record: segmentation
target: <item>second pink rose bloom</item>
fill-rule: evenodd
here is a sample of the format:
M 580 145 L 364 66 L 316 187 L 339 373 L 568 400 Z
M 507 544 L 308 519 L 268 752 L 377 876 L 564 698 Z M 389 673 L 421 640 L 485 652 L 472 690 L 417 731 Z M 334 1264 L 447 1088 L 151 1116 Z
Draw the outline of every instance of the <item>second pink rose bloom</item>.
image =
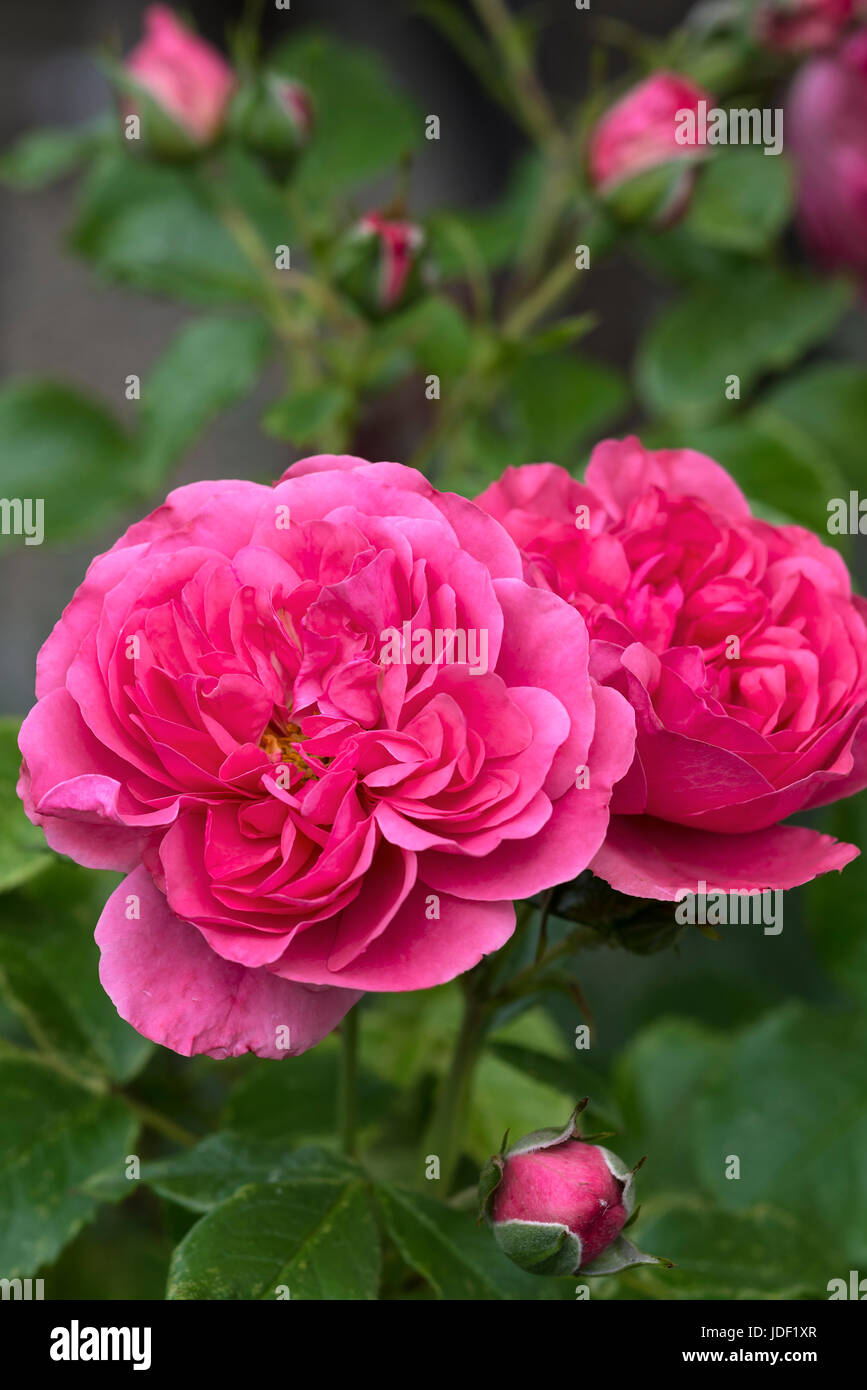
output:
M 624 894 L 669 900 L 704 881 L 708 891 L 791 887 L 850 862 L 858 850 L 809 829 L 779 824 L 791 815 L 852 794 L 867 785 L 867 603 L 853 594 L 845 564 L 836 552 L 799 526 L 773 526 L 754 517 L 735 481 L 713 460 L 691 450 L 646 451 L 635 438 L 598 445 L 582 485 L 555 464 L 510 469 L 477 500 L 504 525 L 524 553 L 526 578 L 568 600 L 585 618 L 591 632 L 591 674 L 604 688 L 621 692 L 636 711 L 636 761 L 614 790 L 611 827 L 591 868 Z

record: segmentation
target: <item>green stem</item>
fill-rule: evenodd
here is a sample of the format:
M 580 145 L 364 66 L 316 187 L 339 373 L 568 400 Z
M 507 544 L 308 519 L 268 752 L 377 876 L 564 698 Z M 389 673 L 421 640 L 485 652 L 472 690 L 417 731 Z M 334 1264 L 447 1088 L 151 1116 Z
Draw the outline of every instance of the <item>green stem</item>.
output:
M 338 1092 L 338 1132 L 342 1151 L 349 1157 L 355 1157 L 357 1150 L 358 1099 L 357 1094 L 359 1019 L 359 1011 L 356 1005 L 345 1017 L 340 1029 L 340 1062 Z
M 563 136 L 546 93 L 541 85 L 519 29 L 507 5 L 504 0 L 473 0 L 474 7 L 497 49 L 502 60 L 516 102 L 516 114 L 528 132 L 543 148 L 556 149 L 562 145 Z
M 473 1078 L 490 1012 L 490 1005 L 477 994 L 468 990 L 465 997 L 464 1014 L 449 1071 L 442 1085 L 427 1138 L 427 1153 L 438 1156 L 440 1163 L 440 1178 L 446 1195 L 450 1190 L 460 1156 L 472 1088 Z
M 503 328 L 504 337 L 518 340 L 536 324 L 539 319 L 562 298 L 565 293 L 574 285 L 580 272 L 576 268 L 574 257 L 571 252 L 557 260 L 550 271 L 531 294 L 516 307 L 508 317 Z
M 171 1119 L 147 1104 L 136 1099 L 122 1091 L 118 1093 L 127 1106 L 133 1111 L 146 1126 L 185 1147 L 191 1147 L 198 1142 L 197 1136 L 176 1123 Z

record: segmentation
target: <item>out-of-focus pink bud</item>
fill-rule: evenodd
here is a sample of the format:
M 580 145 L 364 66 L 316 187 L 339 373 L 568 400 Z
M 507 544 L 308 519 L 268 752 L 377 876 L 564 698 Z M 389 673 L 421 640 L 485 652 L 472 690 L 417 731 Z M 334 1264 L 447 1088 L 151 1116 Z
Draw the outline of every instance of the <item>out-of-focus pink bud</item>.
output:
M 230 128 L 251 150 L 274 166 L 276 172 L 286 172 L 309 141 L 314 125 L 314 110 L 311 95 L 304 86 L 279 74 L 268 72 L 257 76 L 240 87 L 233 101 L 229 117 Z
M 867 29 L 854 34 L 836 53 L 817 56 L 804 64 L 793 80 L 786 106 L 786 146 L 795 159 L 798 177 L 798 217 L 804 240 L 816 259 L 827 268 L 853 271 L 867 283 Z
M 778 51 L 801 53 L 823 48 L 834 44 L 856 15 L 856 0 L 761 0 L 755 12 L 755 33 L 760 44 Z
M 687 112 L 692 113 L 694 129 L 699 129 L 699 102 L 706 102 L 705 110 L 713 105 L 713 98 L 684 75 L 660 71 L 634 87 L 602 116 L 590 135 L 588 151 L 589 179 L 598 193 L 607 200 L 618 217 L 625 221 L 646 220 L 665 224 L 684 211 L 690 197 L 696 164 L 710 152 L 705 141 L 683 141 Z
M 660 71 L 634 87 L 603 115 L 592 132 L 589 148 L 589 163 L 591 179 L 597 190 L 604 193 L 628 179 L 672 161 L 707 153 L 707 149 L 677 142 L 678 113 L 685 110 L 698 111 L 698 103 L 703 100 L 711 107 L 714 99 L 683 75 Z
M 145 35 L 125 61 L 125 75 L 129 79 L 128 94 L 132 107 L 143 105 L 135 100 L 137 92 L 194 147 L 208 146 L 220 132 L 235 85 L 235 75 L 229 64 L 217 50 L 182 24 L 171 9 L 163 5 L 152 5 L 145 12 Z M 148 139 L 146 108 L 143 112 L 143 135 Z
M 348 296 L 373 317 L 383 316 L 411 302 L 423 288 L 426 268 L 423 259 L 426 237 L 423 229 L 412 221 L 390 218 L 376 211 L 363 216 L 354 226 L 339 249 L 335 272 L 336 281 Z

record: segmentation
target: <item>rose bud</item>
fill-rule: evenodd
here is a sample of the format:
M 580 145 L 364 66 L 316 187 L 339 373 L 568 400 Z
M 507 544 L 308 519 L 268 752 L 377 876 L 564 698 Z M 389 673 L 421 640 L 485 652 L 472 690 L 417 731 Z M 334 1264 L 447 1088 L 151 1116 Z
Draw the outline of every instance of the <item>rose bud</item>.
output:
M 804 240 L 818 262 L 830 269 L 850 270 L 867 282 L 867 35 L 867 29 L 854 34 L 835 54 L 818 56 L 806 62 L 795 77 L 786 106 L 787 149 L 793 154 L 797 171 L 798 193 L 798 220 Z
M 182 24 L 168 7 L 154 4 L 145 11 L 145 36 L 113 77 L 121 90 L 126 112 L 140 115 L 143 139 L 148 149 L 166 158 L 188 157 L 211 145 L 222 130 L 236 81 L 233 70 L 220 53 Z
M 314 125 L 314 111 L 310 94 L 301 84 L 271 72 L 258 75 L 240 88 L 233 102 L 229 118 L 232 130 L 253 152 L 266 160 L 280 173 L 287 172 L 308 142 Z
M 338 251 L 335 266 L 335 280 L 344 293 L 371 317 L 379 318 L 411 302 L 423 290 L 426 270 L 421 257 L 427 238 L 421 226 L 405 220 L 390 219 L 380 213 L 369 213 L 354 226 Z
M 757 40 L 763 45 L 779 52 L 800 53 L 827 47 L 834 44 L 855 15 L 855 0 L 760 0 L 754 19 L 754 30 Z
M 622 220 L 631 221 L 648 218 L 658 223 L 669 222 L 684 212 L 692 189 L 696 162 L 708 155 L 708 146 L 702 141 L 687 142 L 682 132 L 689 131 L 681 112 L 697 113 L 700 101 L 713 105 L 713 98 L 687 78 L 676 73 L 658 72 L 633 88 L 603 115 L 591 132 L 588 151 L 589 174 L 592 185 Z M 701 125 L 695 121 L 696 135 Z
M 670 1265 L 667 1261 L 642 1253 L 621 1233 L 634 1210 L 634 1171 L 607 1149 L 583 1139 L 577 1131 L 577 1117 L 587 1103 L 586 1099 L 576 1108 L 565 1129 L 544 1129 L 527 1135 L 507 1151 L 491 1158 L 480 1177 L 480 1215 L 492 1228 L 496 1242 L 508 1257 L 529 1272 L 547 1275 L 583 1274 L 590 1277 L 610 1274 L 641 1263 Z

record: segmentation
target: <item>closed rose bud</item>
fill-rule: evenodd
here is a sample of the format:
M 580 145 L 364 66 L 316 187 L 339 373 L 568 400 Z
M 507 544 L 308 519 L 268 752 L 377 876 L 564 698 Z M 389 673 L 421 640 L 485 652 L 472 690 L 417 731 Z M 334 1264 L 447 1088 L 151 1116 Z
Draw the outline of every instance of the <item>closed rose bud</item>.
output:
M 241 86 L 232 104 L 229 121 L 233 132 L 255 153 L 274 165 L 279 172 L 287 172 L 310 138 L 314 122 L 313 104 L 309 92 L 301 84 L 274 73 L 262 73 Z
M 801 53 L 834 45 L 856 14 L 856 0 L 760 0 L 755 13 L 754 27 L 757 40 L 765 46 L 781 52 Z
M 411 302 L 423 289 L 426 269 L 422 260 L 426 239 L 423 229 L 410 221 L 387 218 L 377 212 L 363 217 L 352 229 L 339 249 L 335 261 L 335 280 L 347 296 L 372 317 L 381 317 Z
M 701 100 L 711 107 L 714 99 L 687 78 L 676 73 L 658 72 L 633 88 L 603 115 L 591 133 L 588 150 L 589 177 L 593 186 L 623 220 L 651 219 L 658 222 L 669 222 L 685 209 L 691 192 L 696 162 L 707 156 L 709 147 L 697 140 L 687 141 L 683 135 L 688 132 L 684 112 L 697 113 Z M 699 131 L 702 125 L 696 120 L 693 124 Z
M 234 71 L 220 53 L 182 24 L 168 7 L 154 4 L 145 11 L 145 35 L 115 76 L 122 93 L 125 111 L 140 115 L 141 137 L 147 148 L 165 157 L 179 157 L 192 154 L 212 144 L 222 130 L 235 83 Z
M 544 1275 L 582 1274 L 588 1276 L 611 1274 L 640 1263 L 669 1264 L 639 1251 L 622 1233 L 634 1207 L 634 1172 L 615 1153 L 579 1137 L 576 1120 L 586 1101 L 577 1107 L 564 1131 L 553 1129 L 534 1132 L 488 1162 L 480 1177 L 480 1213 L 493 1230 L 495 1240 L 506 1255 L 525 1270 Z
M 832 270 L 852 271 L 867 283 L 867 81 L 867 29 L 854 34 L 835 54 L 821 55 L 807 61 L 796 75 L 786 105 L 786 147 L 795 160 L 798 191 L 798 220 L 805 243 L 818 262 Z

